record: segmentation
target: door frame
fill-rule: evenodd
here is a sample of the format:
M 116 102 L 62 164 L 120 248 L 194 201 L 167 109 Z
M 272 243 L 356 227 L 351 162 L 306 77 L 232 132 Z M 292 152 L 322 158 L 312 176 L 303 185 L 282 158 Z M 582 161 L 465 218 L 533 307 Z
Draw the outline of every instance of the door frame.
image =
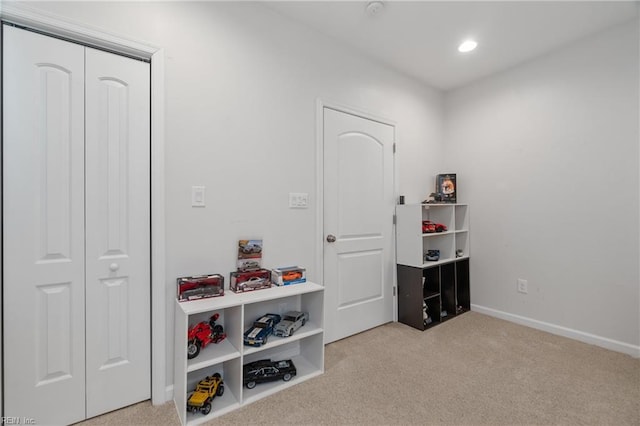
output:
M 150 61 L 151 71 L 151 160 L 151 190 L 151 301 L 151 400 L 153 405 L 160 405 L 171 399 L 173 388 L 167 389 L 166 365 L 167 341 L 166 307 L 167 301 L 165 269 L 165 206 L 164 157 L 165 127 L 164 50 L 160 47 L 114 34 L 100 28 L 93 27 L 48 13 L 21 3 L 15 4 L 3 4 L 0 13 L 0 21 L 22 26 L 51 36 L 65 39 L 91 47 L 95 47 L 127 56 Z M 2 389 L 0 385 L 0 413 L 4 413 Z M 0 339 L 0 366 L 2 365 L 2 339 Z M 1 293 L 0 291 L 0 314 L 2 314 Z M 3 282 L 0 275 L 0 288 Z M 0 88 L 0 100 L 3 94 Z M 0 368 L 0 384 L 2 379 Z M 0 244 L 0 256 L 2 248 Z
M 398 183 L 398 174 L 396 158 L 399 138 L 398 133 L 398 127 L 395 121 L 359 108 L 328 100 L 317 98 L 316 105 L 316 195 L 317 200 L 316 207 L 316 268 L 315 281 L 324 286 L 324 170 L 324 109 L 327 108 L 344 113 L 353 115 L 394 127 L 394 142 L 396 146 L 394 151 L 393 160 L 393 194 L 396 201 L 399 192 Z M 393 307 L 393 321 L 397 323 L 397 272 L 394 266 L 393 271 L 393 295 L 392 299 Z M 396 248 L 395 223 L 391 237 L 393 237 L 391 259 L 396 260 Z

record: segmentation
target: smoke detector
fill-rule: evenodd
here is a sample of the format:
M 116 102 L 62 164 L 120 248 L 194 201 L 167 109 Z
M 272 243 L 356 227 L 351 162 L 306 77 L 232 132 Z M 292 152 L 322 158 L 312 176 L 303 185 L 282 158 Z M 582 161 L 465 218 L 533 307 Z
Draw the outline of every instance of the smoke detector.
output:
M 367 4 L 366 9 L 366 13 L 370 16 L 374 16 L 378 14 L 384 7 L 384 3 L 381 1 L 372 1 Z

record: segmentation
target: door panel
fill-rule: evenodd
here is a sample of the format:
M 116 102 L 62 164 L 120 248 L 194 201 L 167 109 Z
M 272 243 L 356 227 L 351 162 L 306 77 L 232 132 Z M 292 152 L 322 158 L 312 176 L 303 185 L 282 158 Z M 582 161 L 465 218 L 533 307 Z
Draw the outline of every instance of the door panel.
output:
M 88 48 L 86 52 L 86 209 L 87 215 L 86 306 L 91 315 L 87 324 L 87 416 L 90 417 L 150 398 L 150 132 L 150 69 L 147 63 Z
M 11 27 L 5 26 L 3 41 L 3 242 L 4 264 L 3 306 L 5 416 L 28 416 L 39 422 L 58 424 L 75 422 L 85 418 L 84 399 L 85 376 L 84 243 L 84 47 Z
M 351 285 L 344 285 L 339 288 L 338 310 L 351 308 L 358 304 L 373 301 L 382 298 L 384 293 L 382 275 L 383 254 L 382 250 L 348 252 L 338 256 L 339 283 L 354 283 Z
M 334 341 L 390 321 L 393 315 L 393 226 L 392 221 L 395 204 L 393 192 L 393 153 L 394 127 L 353 115 L 325 108 L 324 113 L 324 226 L 325 236 L 330 234 L 336 237 L 335 242 L 324 242 L 324 277 L 326 306 L 325 319 L 325 342 Z

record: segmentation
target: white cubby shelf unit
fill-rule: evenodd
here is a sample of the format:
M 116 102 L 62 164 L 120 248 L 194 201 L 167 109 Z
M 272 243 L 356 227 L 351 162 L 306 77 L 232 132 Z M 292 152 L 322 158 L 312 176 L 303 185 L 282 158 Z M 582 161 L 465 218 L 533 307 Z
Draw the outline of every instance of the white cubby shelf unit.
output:
M 323 374 L 324 370 L 324 327 L 323 323 L 324 303 L 324 287 L 311 282 L 259 290 L 237 294 L 226 290 L 224 296 L 187 302 L 175 302 L 175 356 L 174 401 L 182 425 L 194 425 L 202 423 L 301 382 Z M 268 343 L 260 347 L 243 346 L 243 335 L 256 319 L 267 313 L 283 314 L 291 310 L 307 311 L 310 319 L 290 337 L 269 336 Z M 297 375 L 287 383 L 281 380 L 259 384 L 253 389 L 243 387 L 243 365 L 261 359 L 283 360 L 291 358 L 297 370 Z M 202 321 L 207 321 L 215 312 L 220 315 L 216 323 L 223 325 L 227 338 L 218 344 L 212 343 L 201 349 L 200 354 L 191 360 L 187 359 L 187 336 L 189 328 Z M 215 373 L 221 373 L 225 388 L 224 394 L 213 399 L 211 412 L 207 415 L 187 411 L 187 399 L 199 381 Z
M 398 205 L 396 209 L 397 219 L 397 263 L 399 264 L 421 268 L 425 268 L 468 258 L 469 254 L 469 217 L 467 204 L 410 204 L 406 205 Z M 422 223 L 426 219 L 446 226 L 448 231 L 432 233 L 422 233 Z M 426 261 L 424 257 L 428 250 L 436 250 L 440 250 L 440 259 L 436 261 Z M 456 250 L 462 250 L 462 256 L 457 257 Z

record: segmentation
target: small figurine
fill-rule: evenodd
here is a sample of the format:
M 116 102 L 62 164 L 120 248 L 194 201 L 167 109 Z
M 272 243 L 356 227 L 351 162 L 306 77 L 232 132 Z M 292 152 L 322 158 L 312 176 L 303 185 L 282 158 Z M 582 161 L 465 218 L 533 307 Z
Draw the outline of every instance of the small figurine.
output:
M 428 308 L 427 304 L 423 301 L 423 325 L 426 326 L 432 323 L 432 320 L 428 313 Z
M 427 199 L 423 201 L 423 204 L 427 204 L 442 203 L 444 198 L 442 193 L 438 192 L 433 192 L 435 193 L 431 193 Z
M 463 257 L 464 255 L 464 253 L 462 249 L 457 249 L 456 252 L 456 257 Z
M 220 315 L 216 313 L 207 321 L 200 322 L 188 330 L 188 334 L 187 355 L 188 359 L 194 359 L 199 353 L 201 348 L 205 347 L 210 343 L 218 343 L 224 340 L 228 336 L 223 331 L 223 326 L 216 323 Z

